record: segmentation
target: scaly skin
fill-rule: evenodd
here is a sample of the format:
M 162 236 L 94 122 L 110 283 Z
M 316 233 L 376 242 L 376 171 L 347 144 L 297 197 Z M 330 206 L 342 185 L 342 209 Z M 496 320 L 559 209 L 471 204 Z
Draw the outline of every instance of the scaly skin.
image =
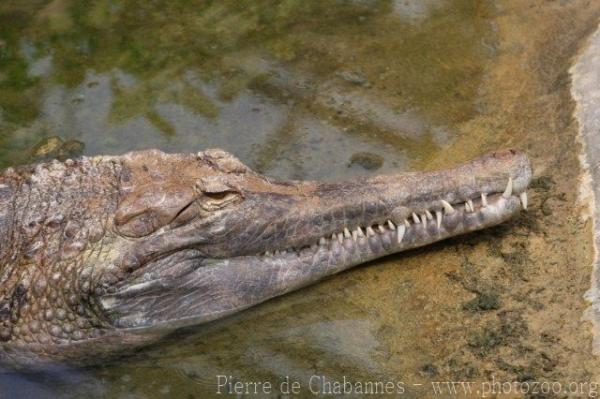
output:
M 36 367 L 58 361 L 84 365 L 153 341 L 176 328 L 221 318 L 361 263 L 386 255 L 503 222 L 520 211 L 532 172 L 526 156 L 514 150 L 498 151 L 448 170 L 361 178 L 342 183 L 278 182 L 253 172 L 225 151 L 208 150 L 196 155 L 167 154 L 157 151 L 134 152 L 120 156 L 85 158 L 6 170 L 0 177 L 0 230 L 4 239 L 0 244 L 0 363 L 17 367 Z

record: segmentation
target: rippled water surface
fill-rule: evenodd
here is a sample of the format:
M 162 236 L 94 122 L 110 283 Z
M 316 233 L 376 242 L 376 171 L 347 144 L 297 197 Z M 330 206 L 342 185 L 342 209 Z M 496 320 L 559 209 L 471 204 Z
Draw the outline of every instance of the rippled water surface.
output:
M 477 92 L 485 62 L 494 54 L 494 36 L 487 4 L 468 1 L 299 1 L 213 2 L 183 1 L 80 1 L 58 0 L 50 2 L 2 2 L 0 20 L 2 25 L 0 90 L 3 165 L 29 161 L 32 146 L 45 137 L 55 136 L 84 142 L 84 154 L 117 153 L 153 147 L 171 151 L 187 151 L 212 147 L 226 148 L 259 170 L 280 176 L 301 178 L 348 176 L 381 165 L 383 169 L 409 168 L 432 157 L 458 134 L 457 126 L 477 112 Z M 351 159 L 357 151 L 378 159 L 375 164 L 358 161 Z
M 526 131 L 560 132 L 569 117 L 561 114 L 565 78 L 544 57 L 542 48 L 561 53 L 550 62 L 567 67 L 569 57 L 595 11 L 552 1 L 529 7 L 527 1 L 417 0 L 278 1 L 106 0 L 83 1 L 73 0 L 0 1 L 0 167 L 57 157 L 121 153 L 136 149 L 157 148 L 175 153 L 218 147 L 228 150 L 256 170 L 274 176 L 298 179 L 331 179 L 445 165 L 504 144 L 542 148 L 543 139 L 524 140 Z M 470 352 L 461 301 L 470 299 L 468 291 L 455 294 L 457 286 L 431 265 L 449 272 L 463 257 L 449 246 L 432 253 L 424 250 L 383 260 L 216 323 L 186 331 L 135 356 L 103 367 L 87 370 L 59 370 L 50 374 L 5 374 L 0 377 L 1 392 L 44 397 L 211 397 L 219 374 L 239 380 L 280 382 L 286 375 L 306 385 L 312 375 L 333 379 L 351 376 L 354 380 L 419 381 L 456 367 L 464 377 L 473 361 L 473 379 L 484 375 L 476 354 L 465 361 L 459 351 Z M 423 396 L 419 386 L 409 386 L 407 396 Z M 449 343 L 463 336 L 462 347 Z

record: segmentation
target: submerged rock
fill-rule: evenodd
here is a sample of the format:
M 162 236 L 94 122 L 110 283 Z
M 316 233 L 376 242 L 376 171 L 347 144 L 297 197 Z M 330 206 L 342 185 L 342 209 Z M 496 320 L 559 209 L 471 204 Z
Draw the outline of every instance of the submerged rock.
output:
M 56 136 L 52 136 L 43 139 L 34 146 L 31 151 L 32 156 L 36 158 L 43 158 L 49 156 L 54 153 L 58 152 L 62 146 L 64 142 L 60 137 Z
M 354 165 L 358 165 L 367 170 L 375 170 L 380 169 L 384 162 L 384 158 L 381 156 L 373 153 L 367 152 L 357 152 L 352 155 L 348 164 L 348 167 L 352 167 Z
M 52 136 L 43 139 L 31 149 L 31 155 L 35 161 L 45 160 L 55 158 L 62 160 L 71 157 L 75 157 L 81 155 L 85 145 L 80 141 L 72 139 L 65 141 L 57 136 Z

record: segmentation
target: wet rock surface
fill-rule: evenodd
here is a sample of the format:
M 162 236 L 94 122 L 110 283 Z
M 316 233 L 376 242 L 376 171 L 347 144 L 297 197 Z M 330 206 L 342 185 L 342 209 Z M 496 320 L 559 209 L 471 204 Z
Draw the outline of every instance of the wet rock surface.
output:
M 600 242 L 600 141 L 598 134 L 600 126 L 600 27 L 591 37 L 586 47 L 581 53 L 571 71 L 573 81 L 572 92 L 577 104 L 575 115 L 579 123 L 580 139 L 583 147 L 581 159 L 585 172 L 580 184 L 581 201 L 589 206 L 585 213 L 586 219 L 593 224 L 595 249 L 593 262 L 594 266 L 591 278 L 591 287 L 586 296 L 592 303 L 587 313 L 587 317 L 594 326 L 594 353 L 600 355 L 600 293 L 598 289 L 600 280 L 598 249 Z

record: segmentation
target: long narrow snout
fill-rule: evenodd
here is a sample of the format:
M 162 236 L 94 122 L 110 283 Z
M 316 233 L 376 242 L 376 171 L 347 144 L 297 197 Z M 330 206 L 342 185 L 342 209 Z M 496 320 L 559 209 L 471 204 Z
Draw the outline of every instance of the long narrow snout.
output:
M 343 245 L 348 237 L 353 242 L 360 242 L 359 238 L 364 236 L 375 249 L 372 254 L 396 252 L 423 245 L 452 236 L 492 226 L 511 218 L 520 210 L 527 207 L 526 189 L 530 183 L 532 172 L 529 161 L 524 153 L 513 150 L 505 150 L 491 153 L 456 167 L 439 171 L 382 176 L 351 183 L 342 183 L 324 190 L 331 193 L 344 193 L 343 199 L 333 198 L 328 200 L 338 201 L 342 210 L 355 209 L 363 210 L 357 226 L 351 225 L 358 220 L 342 220 L 345 225 L 335 232 L 331 232 L 331 241 Z
M 414 246 L 422 245 L 457 234 L 491 226 L 511 217 L 527 202 L 525 190 L 529 184 L 532 173 L 528 158 L 524 153 L 514 150 L 504 150 L 490 153 L 456 167 L 435 171 L 392 174 L 335 183 L 308 183 L 311 189 L 289 198 L 269 198 L 270 205 L 281 210 L 277 220 L 267 221 L 266 225 L 260 227 L 261 234 L 247 239 L 249 253 L 260 251 L 268 254 L 293 248 L 298 249 L 318 243 L 323 244 L 331 240 L 341 242 L 350 237 L 355 242 L 362 235 L 398 229 L 406 234 L 400 250 L 407 248 L 409 242 Z M 418 236 L 419 240 L 410 241 L 411 236 Z

